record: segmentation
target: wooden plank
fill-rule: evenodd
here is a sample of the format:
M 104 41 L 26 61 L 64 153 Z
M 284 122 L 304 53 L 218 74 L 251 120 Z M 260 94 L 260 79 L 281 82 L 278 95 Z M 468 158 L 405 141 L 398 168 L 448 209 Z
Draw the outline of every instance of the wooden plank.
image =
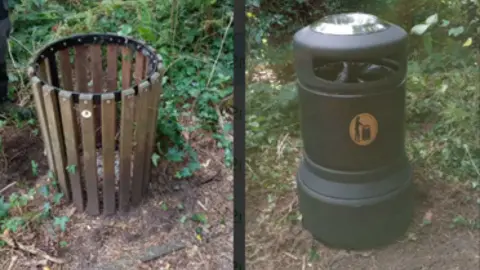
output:
M 130 194 L 130 190 L 132 155 L 133 127 L 135 103 L 135 92 L 133 89 L 130 89 L 122 91 L 122 100 L 120 132 L 120 174 L 119 193 L 119 205 L 120 211 L 125 212 L 129 210 Z
M 101 45 L 95 44 L 90 46 L 90 69 L 93 85 L 92 91 L 95 93 L 102 93 L 103 83 L 103 79 L 102 54 Z M 96 127 L 100 127 L 96 129 L 97 142 L 102 142 L 102 133 L 100 128 L 101 126 L 101 106 L 99 105 L 94 106 L 95 114 Z
M 38 77 L 34 76 L 35 77 L 31 77 L 32 89 L 34 99 L 35 103 L 36 111 L 42 137 L 44 144 L 45 153 L 46 153 L 49 170 L 56 175 L 57 174 L 54 161 L 53 152 L 51 144 L 51 140 L 48 128 L 47 118 L 45 110 L 45 104 L 44 102 L 42 88 L 40 80 Z M 33 69 L 31 72 L 33 75 Z
M 103 167 L 103 209 L 105 215 L 110 215 L 115 213 L 115 165 L 114 167 L 115 159 L 115 142 L 114 138 L 116 133 L 116 108 L 115 97 L 113 93 L 102 94 L 102 125 L 101 129 L 103 138 L 102 143 Z
M 93 94 L 81 94 L 79 97 L 79 106 L 81 118 L 82 139 L 83 151 L 84 179 L 85 179 L 87 194 L 87 199 L 86 212 L 91 215 L 99 215 L 100 211 L 99 207 L 97 167 L 96 145 L 95 126 L 95 120 L 93 101 Z
M 149 118 L 148 117 L 147 124 L 148 128 L 146 137 L 145 162 L 145 166 L 144 170 L 145 174 L 143 187 L 144 187 L 143 193 L 146 194 L 148 191 L 148 187 L 150 182 L 151 176 L 151 168 L 152 162 L 151 158 L 153 153 L 156 139 L 156 124 L 158 113 L 158 105 L 160 100 L 160 96 L 162 92 L 162 76 L 157 72 L 152 75 L 151 79 L 152 83 L 150 97 L 149 96 L 150 103 L 148 106 L 148 110 L 147 114 Z
M 47 66 L 45 58 L 44 60 L 40 60 L 39 67 L 39 76 L 40 80 L 41 80 L 46 83 L 50 84 L 47 73 Z
M 130 48 L 124 47 L 123 46 L 121 51 L 122 53 L 122 89 L 128 89 L 131 87 L 132 71 L 132 52 Z
M 42 62 L 43 67 L 45 74 L 44 72 L 45 78 L 45 82 L 46 82 L 51 85 L 52 85 L 52 78 L 50 66 L 50 62 L 48 58 L 44 58 L 43 63 Z
M 58 182 L 60 186 L 60 189 L 67 201 L 70 201 L 70 196 L 67 176 L 65 170 L 66 166 L 64 143 L 63 137 L 63 133 L 61 127 L 61 117 L 59 114 L 58 102 L 57 95 L 52 87 L 48 85 L 44 85 L 42 89 L 45 105 L 45 109 L 47 120 L 48 131 L 50 135 L 52 148 L 56 170 L 56 177 Z
M 148 101 L 148 91 L 150 91 L 150 82 L 144 82 L 139 85 L 138 90 L 138 94 L 136 99 L 135 124 L 135 146 L 133 175 L 132 186 L 132 203 L 135 207 L 140 204 L 142 196 L 143 188 L 144 165 L 145 161 L 146 134 L 147 130 L 146 123 L 147 125 Z
M 72 65 L 70 61 L 69 49 L 65 49 L 60 51 L 59 52 L 59 57 L 60 71 L 62 82 L 62 89 L 70 91 L 74 90 L 73 86 Z
M 78 136 L 75 135 L 79 133 L 75 110 L 71 91 L 59 91 L 59 97 L 60 109 L 62 117 L 63 133 L 65 140 L 67 163 L 66 167 L 70 182 L 73 202 L 78 211 L 84 211 L 84 207 L 83 188 L 81 182 L 81 177 L 80 172 L 82 168 L 79 161 Z
M 136 53 L 135 62 L 135 66 L 134 77 L 136 84 L 141 84 L 139 83 L 143 80 L 145 73 L 145 65 L 146 59 L 144 55 L 140 52 L 137 51 Z
M 118 46 L 116 45 L 108 45 L 107 48 L 107 87 L 109 91 L 113 91 L 117 90 L 117 77 L 118 63 L 117 59 L 118 53 Z
M 91 63 L 90 69 L 92 73 L 93 88 L 93 92 L 98 93 L 102 93 L 103 82 L 103 78 L 102 57 L 101 45 L 96 44 L 90 46 L 90 54 L 91 60 L 90 65 Z
M 74 60 L 75 66 L 75 90 L 79 92 L 86 93 L 88 92 L 88 77 L 87 73 L 88 63 L 88 50 L 86 46 L 82 45 L 75 47 L 75 62 Z
M 50 84 L 55 87 L 60 87 L 59 81 L 59 77 L 57 65 L 56 56 L 55 54 L 50 54 L 45 60 L 46 65 L 47 69 L 46 68 L 49 80 L 49 84 Z

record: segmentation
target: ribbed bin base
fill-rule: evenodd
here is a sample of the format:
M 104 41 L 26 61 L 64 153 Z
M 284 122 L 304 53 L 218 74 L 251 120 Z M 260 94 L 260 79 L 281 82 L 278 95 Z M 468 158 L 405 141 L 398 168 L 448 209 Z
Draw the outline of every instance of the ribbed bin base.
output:
M 407 164 L 402 170 L 395 172 L 381 180 L 367 183 L 333 183 L 319 177 L 312 173 L 303 161 L 297 175 L 297 185 L 300 207 L 303 218 L 303 226 L 319 241 L 330 247 L 355 250 L 368 249 L 383 246 L 391 243 L 405 234 L 411 222 L 413 214 L 413 187 L 411 179 L 411 167 Z M 362 190 L 372 190 L 372 185 L 376 185 L 377 196 L 361 197 L 357 195 L 362 194 Z M 331 188 L 324 190 L 314 190 L 311 186 L 322 186 L 308 183 L 322 183 Z M 400 182 L 395 189 L 391 189 L 392 185 L 384 183 Z M 388 186 L 383 195 L 378 195 L 378 191 Z M 326 190 L 336 194 L 325 194 Z M 346 194 L 343 199 L 338 194 Z

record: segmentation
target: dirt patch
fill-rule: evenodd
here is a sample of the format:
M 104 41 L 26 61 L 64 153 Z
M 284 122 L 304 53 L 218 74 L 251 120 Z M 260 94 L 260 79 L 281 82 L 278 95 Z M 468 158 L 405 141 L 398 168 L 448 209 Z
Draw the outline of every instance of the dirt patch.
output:
M 233 205 L 227 200 L 232 193 L 232 179 L 226 175 L 220 174 L 213 179 L 205 183 L 198 183 L 186 181 L 177 181 L 173 186 L 174 192 L 155 193 L 145 204 L 125 215 L 119 215 L 109 218 L 93 218 L 80 213 L 72 218 L 72 227 L 69 231 L 71 245 L 65 252 L 70 262 L 67 269 L 131 269 L 141 265 L 145 268 L 162 269 L 158 267 L 169 265 L 175 269 L 186 269 L 179 266 L 188 266 L 188 269 L 205 269 L 201 266 L 206 260 L 201 256 L 210 257 L 211 264 L 219 264 L 214 269 L 228 269 L 232 261 L 217 261 L 213 254 L 197 251 L 205 247 L 211 248 L 211 242 L 215 243 L 217 238 L 232 234 L 232 222 L 230 218 L 233 212 Z M 225 253 L 230 258 L 233 251 L 233 242 L 226 242 L 226 246 L 214 250 L 219 254 Z M 196 214 L 203 214 L 207 220 L 205 225 L 190 219 Z M 156 260 L 153 249 L 162 249 L 166 250 L 157 252 L 162 261 Z M 195 251 L 200 252 L 195 259 Z M 202 228 L 199 235 L 198 228 Z
M 224 151 L 218 148 L 209 134 L 189 134 L 189 140 L 197 152 L 201 167 L 190 179 L 178 179 L 174 177 L 176 169 L 182 165 L 163 161 L 154 169 L 149 194 L 141 206 L 123 214 L 119 213 L 110 217 L 93 217 L 79 212 L 71 205 L 66 204 L 52 209 L 54 217 L 69 216 L 66 232 L 56 232 L 66 246 L 59 245 L 52 235 L 52 222 L 46 222 L 28 234 L 21 231 L 11 235 L 19 242 L 32 246 L 49 254 L 67 260 L 63 266 L 53 265 L 40 256 L 31 255 L 26 252 L 5 247 L 0 247 L 0 269 L 8 269 L 13 258 L 17 258 L 12 269 L 36 269 L 42 265 L 49 264 L 51 269 L 99 270 L 148 269 L 232 269 L 233 261 L 233 178 L 231 170 L 223 166 Z M 40 186 L 49 181 L 46 175 L 47 169 L 41 139 L 32 134 L 31 130 L 6 127 L 0 133 L 4 139 L 5 151 L 2 164 L 7 164 L 0 172 L 5 183 L 16 181 L 23 185 L 9 188 L 13 191 L 22 191 L 34 186 Z M 39 164 L 39 177 L 31 176 L 31 160 L 36 160 Z M 43 202 L 38 200 L 32 208 L 41 208 Z M 32 181 L 27 182 L 18 179 Z
M 35 134 L 32 129 L 28 127 L 20 129 L 11 126 L 7 126 L 0 129 L 0 136 L 2 140 L 1 145 L 2 152 L 0 152 L 0 187 L 4 186 L 14 181 L 20 182 L 31 181 L 35 181 L 39 175 L 45 174 L 48 169 L 46 159 L 43 154 L 43 143 L 40 136 Z M 38 175 L 34 175 L 32 168 L 32 161 L 35 161 L 38 165 L 37 171 Z
M 389 246 L 381 249 L 361 252 L 353 252 L 330 249 L 313 240 L 310 234 L 303 229 L 298 221 L 287 221 L 287 216 L 297 213 L 297 201 L 295 192 L 288 192 L 269 213 L 267 210 L 261 211 L 262 207 L 250 208 L 247 216 L 265 217 L 250 221 L 247 225 L 247 263 L 249 269 L 332 269 L 345 270 L 349 269 L 408 270 L 425 270 L 429 269 L 450 270 L 456 269 L 461 270 L 478 269 L 480 265 L 480 233 L 478 209 L 479 205 L 480 193 L 455 185 L 424 183 L 417 180 L 416 213 L 414 221 L 409 231 L 404 238 Z M 425 226 L 423 221 L 426 216 L 431 219 L 431 224 Z M 251 202 L 256 201 L 255 205 L 259 205 L 258 199 L 251 198 Z

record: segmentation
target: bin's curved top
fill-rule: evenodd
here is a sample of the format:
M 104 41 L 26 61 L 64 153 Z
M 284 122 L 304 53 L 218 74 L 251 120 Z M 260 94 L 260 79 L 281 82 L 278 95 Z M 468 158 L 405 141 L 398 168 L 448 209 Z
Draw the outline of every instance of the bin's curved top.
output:
M 362 13 L 348 13 L 336 14 L 323 17 L 322 19 L 310 25 L 311 29 L 316 32 L 324 34 L 335 35 L 354 35 L 369 34 L 377 32 L 386 30 L 390 25 L 377 17 L 373 15 Z
M 147 65 L 146 78 L 139 83 L 136 83 L 131 87 L 127 89 L 121 89 L 113 91 L 97 93 L 92 93 L 93 101 L 96 104 L 100 103 L 103 95 L 113 93 L 116 101 L 121 100 L 123 91 L 130 89 L 134 90 L 134 94 L 137 95 L 141 83 L 146 82 L 152 83 L 160 81 L 165 71 L 161 55 L 157 54 L 155 49 L 144 42 L 140 40 L 136 40 L 131 37 L 118 35 L 114 33 L 91 33 L 87 34 L 77 34 L 62 38 L 52 42 L 44 46 L 36 52 L 29 62 L 28 75 L 31 78 L 35 78 L 42 86 L 49 85 L 54 91 L 59 92 L 63 91 L 71 93 L 73 102 L 77 103 L 81 93 L 72 89 L 63 89 L 44 80 L 39 76 L 40 63 L 47 59 L 55 59 L 55 54 L 59 51 L 75 47 L 81 45 L 115 45 L 129 48 L 144 55 L 148 60 Z M 55 76 L 58 76 L 57 71 L 55 71 Z M 54 65 L 56 70 L 56 60 Z
M 407 45 L 407 41 L 408 35 L 405 30 L 398 26 L 382 20 L 373 15 L 362 13 L 345 13 L 341 14 L 329 15 L 314 23 L 301 29 L 295 33 L 293 43 L 295 52 L 301 54 L 305 53 L 318 56 L 323 56 L 327 58 L 343 58 L 346 60 L 368 57 L 376 58 L 384 54 L 390 54 L 397 51 L 405 52 Z

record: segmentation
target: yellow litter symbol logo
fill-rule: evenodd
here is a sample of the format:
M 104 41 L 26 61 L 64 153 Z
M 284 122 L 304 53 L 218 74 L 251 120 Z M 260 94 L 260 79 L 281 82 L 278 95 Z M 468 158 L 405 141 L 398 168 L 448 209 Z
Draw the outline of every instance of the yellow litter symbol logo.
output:
M 368 113 L 362 113 L 355 116 L 351 121 L 349 130 L 350 136 L 354 143 L 358 145 L 365 146 L 371 144 L 376 138 L 378 131 L 378 125 L 377 121 L 374 116 Z

